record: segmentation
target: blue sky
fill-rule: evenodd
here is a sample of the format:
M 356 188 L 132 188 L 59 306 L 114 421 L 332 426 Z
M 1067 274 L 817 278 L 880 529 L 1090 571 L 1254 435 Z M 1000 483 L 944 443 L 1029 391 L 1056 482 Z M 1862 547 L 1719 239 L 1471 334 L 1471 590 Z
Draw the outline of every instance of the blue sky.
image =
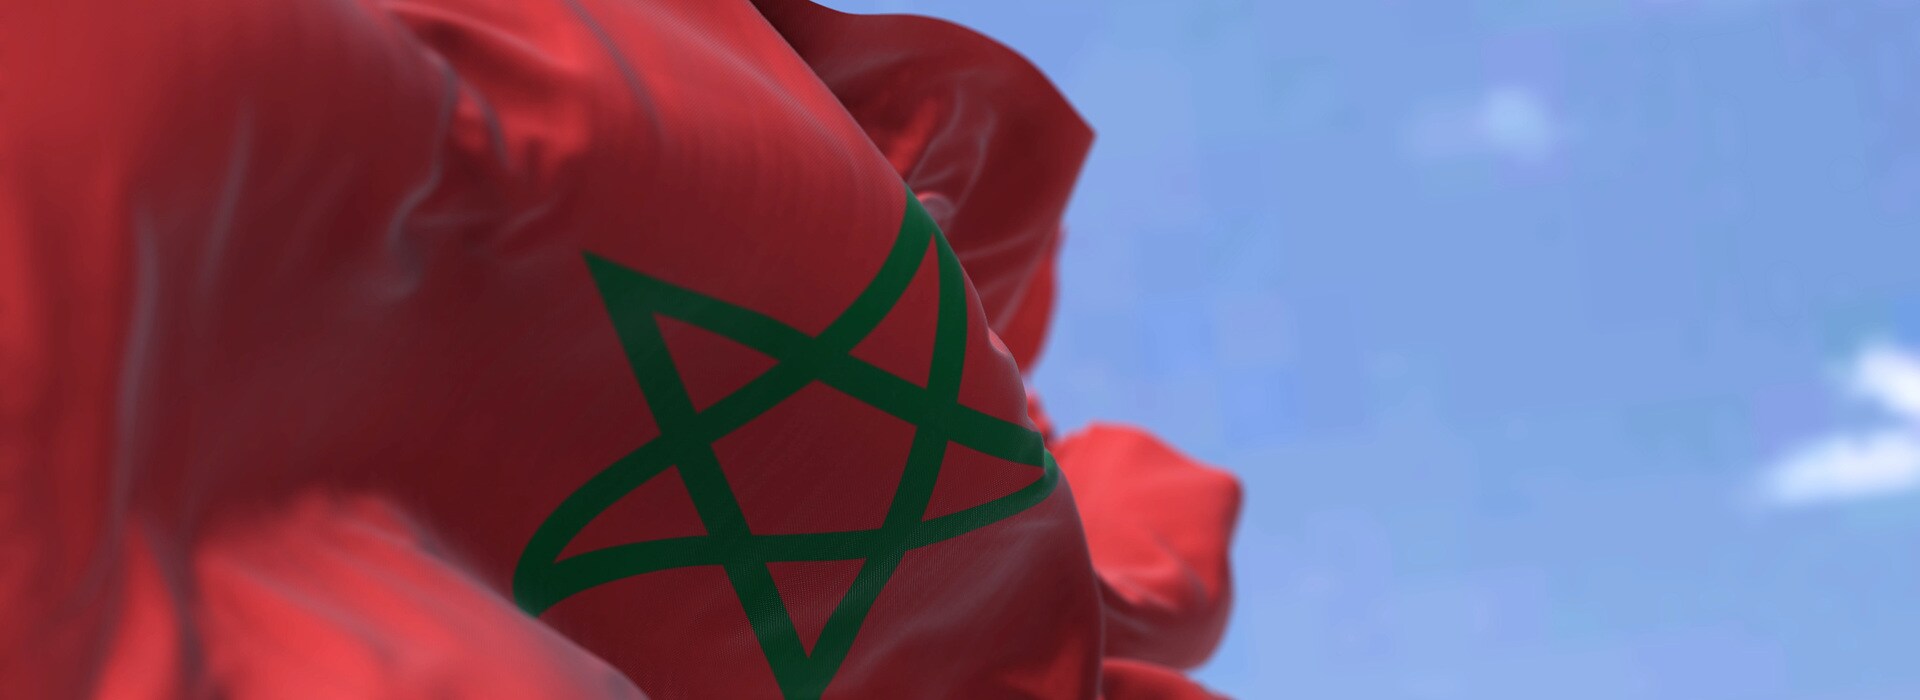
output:
M 1920 3 L 1891 0 L 1164 0 L 837 0 L 840 9 L 923 13 L 966 23 L 1024 52 L 1052 76 L 1101 134 L 1070 214 L 1060 324 L 1037 381 L 1064 425 L 1111 418 L 1149 425 L 1197 457 L 1237 470 L 1250 491 L 1237 549 L 1239 608 L 1226 644 L 1200 677 L 1240 698 L 1555 700 L 1914 700 L 1920 689 L 1920 361 L 1920 71 Z

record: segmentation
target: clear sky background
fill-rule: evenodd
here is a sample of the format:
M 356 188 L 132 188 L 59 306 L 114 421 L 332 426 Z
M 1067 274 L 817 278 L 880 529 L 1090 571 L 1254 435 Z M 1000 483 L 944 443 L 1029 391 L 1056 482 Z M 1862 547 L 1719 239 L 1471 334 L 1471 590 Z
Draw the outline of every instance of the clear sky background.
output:
M 905 11 L 953 19 L 1002 40 L 1037 61 L 1084 113 L 1101 136 L 1070 212 L 1059 325 L 1037 381 L 1063 426 L 1110 418 L 1148 425 L 1193 455 L 1238 471 L 1250 495 L 1236 548 L 1240 597 L 1229 639 L 1200 677 L 1238 698 L 1544 700 L 1920 700 L 1920 363 L 1902 342 L 1920 348 L 1920 1 L 1871 0 L 828 0 L 847 11 Z

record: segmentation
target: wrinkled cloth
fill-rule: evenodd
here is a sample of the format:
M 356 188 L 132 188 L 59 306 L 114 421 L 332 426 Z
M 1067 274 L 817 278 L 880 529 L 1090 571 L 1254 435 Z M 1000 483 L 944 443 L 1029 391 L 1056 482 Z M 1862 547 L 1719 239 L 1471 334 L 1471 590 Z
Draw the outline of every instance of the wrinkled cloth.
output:
M 1132 427 L 1104 425 L 1057 437 L 1022 380 L 1039 355 L 1053 306 L 1060 219 L 1092 133 L 1040 73 L 1006 47 L 927 17 L 843 15 L 799 0 L 487 0 L 108 3 L 74 0 L 0 8 L 0 555 L 0 681 L 15 698 L 707 698 L 711 697 L 1212 698 L 1183 675 L 1216 645 L 1231 597 L 1226 552 L 1239 502 L 1238 483 Z

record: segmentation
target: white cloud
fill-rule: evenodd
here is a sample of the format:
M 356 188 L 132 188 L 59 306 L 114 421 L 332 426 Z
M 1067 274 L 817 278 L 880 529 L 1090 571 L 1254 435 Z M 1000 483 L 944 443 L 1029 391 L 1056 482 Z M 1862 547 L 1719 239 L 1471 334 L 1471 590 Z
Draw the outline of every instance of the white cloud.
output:
M 1850 395 L 1876 404 L 1896 419 L 1883 425 L 1834 433 L 1810 441 L 1791 451 L 1766 472 L 1760 485 L 1762 499 L 1775 506 L 1800 506 L 1847 501 L 1897 494 L 1920 489 L 1920 356 L 1887 341 L 1868 344 L 1849 366 L 1845 383 Z
M 1920 435 L 1913 430 L 1895 428 L 1862 433 L 1833 435 L 1803 447 L 1778 464 L 1767 476 L 1764 495 L 1775 505 L 1802 505 L 1864 498 L 1907 491 L 1920 484 Z
M 1545 161 L 1557 152 L 1564 138 L 1562 119 L 1541 95 L 1529 88 L 1506 85 L 1493 87 L 1472 100 L 1429 108 L 1414 120 L 1408 131 L 1408 147 L 1417 155 L 1436 158 L 1491 155 L 1525 163 Z
M 1850 380 L 1850 388 L 1856 395 L 1875 401 L 1888 411 L 1913 424 L 1920 424 L 1920 358 L 1888 342 L 1880 341 L 1868 345 L 1854 365 Z

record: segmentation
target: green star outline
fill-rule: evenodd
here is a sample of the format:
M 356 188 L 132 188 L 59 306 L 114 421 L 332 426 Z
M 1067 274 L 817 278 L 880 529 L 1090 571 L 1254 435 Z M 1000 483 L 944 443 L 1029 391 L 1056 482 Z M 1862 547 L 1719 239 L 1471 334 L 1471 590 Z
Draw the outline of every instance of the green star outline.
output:
M 875 278 L 823 332 L 813 337 L 760 313 L 643 274 L 589 252 L 583 253 L 640 388 L 660 429 L 659 435 L 604 469 L 566 498 L 536 530 L 515 568 L 512 591 L 520 607 L 536 616 L 568 597 L 601 584 L 666 569 L 717 564 L 724 568 L 784 696 L 817 699 L 833 680 L 873 604 L 907 551 L 959 536 L 1013 516 L 1044 500 L 1059 482 L 1059 471 L 1038 432 L 958 403 L 966 347 L 969 306 L 961 265 L 938 227 L 910 191 L 897 237 Z M 868 530 L 776 535 L 751 533 L 711 445 L 815 380 L 916 426 L 902 476 L 881 528 Z M 615 545 L 562 559 L 558 555 L 596 516 L 654 476 L 676 465 L 708 534 Z M 849 354 L 892 310 L 918 272 L 929 244 L 937 248 L 939 295 L 933 358 L 925 389 Z M 703 410 L 696 411 L 666 348 L 656 314 L 711 330 L 778 360 L 776 367 Z M 1036 481 L 1004 497 L 930 520 L 924 518 L 949 442 L 1042 471 Z M 854 582 L 831 614 L 809 655 L 766 565 L 771 562 L 847 560 L 864 560 Z

